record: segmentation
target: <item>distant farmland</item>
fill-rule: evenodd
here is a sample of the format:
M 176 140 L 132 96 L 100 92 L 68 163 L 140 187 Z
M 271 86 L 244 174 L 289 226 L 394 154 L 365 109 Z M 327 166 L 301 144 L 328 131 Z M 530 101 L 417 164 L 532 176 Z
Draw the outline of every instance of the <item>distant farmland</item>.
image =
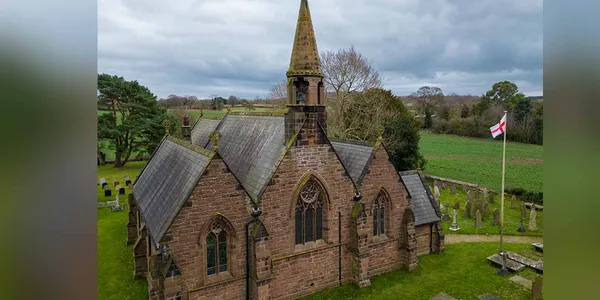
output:
M 474 183 L 500 191 L 501 187 L 502 157 L 502 142 L 497 140 L 478 139 L 421 132 L 420 150 L 427 160 L 424 173 L 447 178 Z M 536 145 L 507 142 L 505 188 L 512 188 L 519 187 L 530 191 L 543 192 L 543 146 Z

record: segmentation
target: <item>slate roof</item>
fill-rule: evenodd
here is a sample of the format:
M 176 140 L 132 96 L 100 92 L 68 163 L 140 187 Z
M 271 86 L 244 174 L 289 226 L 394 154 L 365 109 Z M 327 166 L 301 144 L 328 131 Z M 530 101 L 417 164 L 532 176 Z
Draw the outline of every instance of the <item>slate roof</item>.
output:
M 251 198 L 256 200 L 266 187 L 282 156 L 285 149 L 284 143 L 285 137 L 284 117 L 280 116 L 238 115 L 226 115 L 217 129 L 221 136 L 219 140 L 218 152 L 231 171 Z M 212 149 L 212 141 L 205 148 Z
M 212 133 L 217 127 L 220 124 L 221 120 L 215 119 L 199 118 L 199 119 L 192 130 L 191 137 L 192 143 L 200 147 L 204 147 L 208 144 L 209 140 L 210 133 Z
M 440 221 L 440 217 L 437 209 L 432 200 L 434 199 L 426 183 L 416 171 L 409 171 L 407 172 L 400 172 L 400 175 L 411 197 L 411 202 L 415 217 L 415 225 L 421 225 Z
M 151 236 L 154 242 L 159 242 L 168 229 L 171 222 L 197 183 L 209 162 L 211 158 L 190 146 L 184 146 L 182 141 L 178 143 L 172 138 L 168 137 L 163 140 L 135 182 L 133 193 Z
M 355 142 L 329 139 L 333 147 L 353 181 L 358 184 L 363 173 L 370 164 L 373 150 L 373 147 L 368 145 L 362 145 Z

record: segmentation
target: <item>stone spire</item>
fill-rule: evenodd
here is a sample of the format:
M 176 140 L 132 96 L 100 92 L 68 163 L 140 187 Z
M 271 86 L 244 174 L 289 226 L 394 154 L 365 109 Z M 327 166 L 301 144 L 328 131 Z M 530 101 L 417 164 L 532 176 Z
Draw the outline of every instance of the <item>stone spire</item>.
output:
M 301 0 L 301 2 L 297 24 L 294 42 L 289 69 L 287 73 L 287 77 L 300 76 L 315 76 L 324 77 L 321 67 L 317 45 L 313 26 L 310 12 L 307 0 Z

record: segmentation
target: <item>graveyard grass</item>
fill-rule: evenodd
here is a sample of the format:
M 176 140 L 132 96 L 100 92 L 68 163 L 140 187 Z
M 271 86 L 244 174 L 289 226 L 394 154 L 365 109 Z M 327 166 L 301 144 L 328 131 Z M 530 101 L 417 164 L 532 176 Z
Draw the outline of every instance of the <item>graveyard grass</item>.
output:
M 501 188 L 502 173 L 502 140 L 484 139 L 462 137 L 453 135 L 435 134 L 421 131 L 420 150 L 427 162 L 423 173 L 442 177 L 477 184 L 499 192 Z M 506 165 L 505 188 L 515 188 L 519 187 L 534 192 L 543 192 L 543 146 L 537 145 L 507 142 L 506 149 Z
M 120 212 L 113 212 L 108 208 L 100 208 L 97 213 L 98 223 L 98 242 L 97 246 L 98 260 L 98 299 L 108 299 L 121 300 L 126 299 L 137 300 L 148 299 L 147 284 L 144 279 L 133 280 L 133 250 L 131 245 L 126 245 L 126 225 L 128 218 L 127 195 L 120 195 L 118 203 L 124 206 L 124 210 Z M 128 174 L 132 182 L 140 172 L 146 162 L 128 162 L 124 168 L 115 168 L 111 165 L 98 166 L 98 178 L 105 178 L 113 190 L 113 194 L 110 198 L 105 197 L 100 185 L 98 189 L 98 201 L 114 200 L 114 186 L 112 186 L 113 178 L 117 180 L 124 186 L 123 177 Z M 131 193 L 127 187 L 126 192 Z
M 448 190 L 440 189 L 440 201 L 444 204 L 449 203 L 448 215 L 452 218 L 452 213 L 453 207 L 456 201 L 460 201 L 460 207 L 457 213 L 457 222 L 460 228 L 458 231 L 450 231 L 449 229 L 452 223 L 452 220 L 441 221 L 445 234 L 499 234 L 500 225 L 493 225 L 493 211 L 496 207 L 500 212 L 500 195 L 494 195 L 494 204 L 489 204 L 489 214 L 482 214 L 482 227 L 479 229 L 475 229 L 475 211 L 471 212 L 472 217 L 468 219 L 465 215 L 466 211 L 466 194 L 463 193 L 457 185 L 457 191 L 455 195 L 451 195 L 449 187 Z M 523 227 L 527 230 L 523 234 L 517 231 L 520 221 L 520 209 L 521 201 L 517 200 L 517 208 L 513 209 L 510 208 L 510 196 L 505 196 L 504 202 L 505 206 L 504 211 L 504 235 L 511 235 L 543 236 L 543 211 L 536 211 L 536 220 L 537 230 L 533 231 L 528 230 L 530 210 L 528 208 L 526 217 L 523 221 Z M 442 213 L 446 212 L 444 207 Z
M 377 276 L 371 279 L 371 286 L 360 289 L 355 284 L 346 284 L 341 287 L 332 288 L 304 298 L 306 300 L 369 299 L 402 299 L 427 300 L 441 292 L 445 293 L 457 299 L 476 299 L 479 295 L 490 293 L 505 299 L 531 299 L 531 292 L 525 288 L 509 280 L 512 274 L 505 277 L 497 275 L 498 268 L 493 266 L 487 261 L 486 257 L 498 252 L 498 243 L 460 243 L 460 244 L 447 245 L 445 253 L 419 256 L 419 265 L 416 271 L 397 270 Z M 506 244 L 505 249 L 534 259 L 542 259 L 538 254 L 534 254 L 530 244 Z M 517 275 L 533 280 L 538 274 L 528 268 Z

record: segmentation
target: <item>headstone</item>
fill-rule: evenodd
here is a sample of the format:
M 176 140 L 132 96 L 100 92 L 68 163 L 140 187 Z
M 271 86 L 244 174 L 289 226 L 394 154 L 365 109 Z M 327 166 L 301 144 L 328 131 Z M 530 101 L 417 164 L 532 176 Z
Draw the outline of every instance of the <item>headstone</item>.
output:
M 488 293 L 485 294 L 477 296 L 479 300 L 502 300 L 501 298 L 495 295 Z
M 451 195 L 455 195 L 456 193 L 456 185 L 454 184 L 452 184 L 451 193 Z
M 105 188 L 104 192 L 104 196 L 107 197 L 108 197 L 112 196 L 112 192 L 109 188 L 107 189 Z
M 127 186 L 131 185 L 132 181 L 130 180 L 126 180 L 125 182 L 125 186 L 126 184 Z
M 456 219 L 457 213 L 457 209 L 453 209 L 453 223 L 452 223 L 450 228 L 448 228 L 452 231 L 458 231 L 460 229 L 457 223 Z
M 539 276 L 535 278 L 532 284 L 532 299 L 535 300 L 539 300 L 543 299 L 542 294 L 543 296 L 543 278 L 540 276 Z
M 449 203 L 445 203 L 445 213 L 442 217 L 442 220 L 450 220 L 450 215 L 449 217 L 448 211 L 450 206 Z
M 543 273 L 543 261 L 537 261 L 513 252 L 506 251 L 507 257 L 509 259 L 525 265 L 530 268 L 539 273 Z
M 120 187 L 122 188 L 119 188 L 119 194 L 121 195 L 125 195 L 126 192 L 124 187 Z
M 517 201 L 515 196 L 513 194 L 510 201 L 510 208 L 512 209 L 517 208 Z
M 523 222 L 524 218 L 522 215 L 520 219 L 520 224 L 518 229 L 516 230 L 519 232 L 524 233 L 526 231 L 523 225 Z
M 526 218 L 527 216 L 527 211 L 526 207 L 524 203 L 522 203 L 521 206 L 521 216 L 522 218 Z
M 489 203 L 487 202 L 486 201 L 483 205 L 483 214 L 488 215 L 489 213 Z
M 538 243 L 533 243 L 532 245 L 535 249 L 536 251 L 543 252 L 543 243 L 542 243 L 536 242 Z
M 488 192 L 487 188 L 484 188 L 483 191 L 483 198 L 486 199 L 488 198 Z
M 495 265 L 500 267 L 504 264 L 509 271 L 516 272 L 522 271 L 526 266 L 520 263 L 514 261 L 507 258 L 506 260 L 499 254 L 495 254 L 486 258 L 486 259 Z
M 525 278 L 517 275 L 514 276 L 508 279 L 528 289 L 532 289 L 532 284 L 531 280 Z
M 439 200 L 440 212 L 443 212 L 444 207 L 441 201 L 442 200 Z
M 433 186 L 436 187 L 438 187 L 439 183 L 437 180 L 434 180 L 433 182 Z
M 465 193 L 467 192 L 467 186 L 464 184 L 462 184 L 462 192 Z
M 466 201 L 472 200 L 473 200 L 473 199 L 472 195 L 473 196 L 470 189 L 469 191 L 468 189 L 467 194 L 466 198 L 468 200 Z
M 105 178 L 100 178 L 99 183 L 100 181 L 100 185 L 102 186 L 103 189 L 106 184 L 107 186 L 107 182 Z
M 446 190 L 447 188 L 447 184 L 444 180 L 442 183 L 442 189 Z
M 116 187 L 120 184 L 118 183 L 120 182 L 117 181 L 113 182 L 114 186 L 115 187 Z
M 440 192 L 438 186 L 434 186 L 434 194 L 435 198 L 439 198 L 440 196 Z
M 453 208 L 457 210 L 460 209 L 460 203 L 461 202 L 457 201 L 456 202 L 453 207 Z
M 494 195 L 493 193 L 489 193 L 489 203 L 492 204 L 494 203 Z
M 115 200 L 115 205 L 111 207 L 111 210 L 114 212 L 118 211 L 122 211 L 123 209 L 123 208 L 119 203 L 119 197 L 117 194 Z
M 467 200 L 465 207 L 466 212 L 465 215 L 466 217 L 471 218 L 472 204 L 473 203 L 469 200 Z
M 133 190 L 133 184 L 130 183 L 128 186 L 129 189 L 132 190 Z
M 475 214 L 476 216 L 475 230 L 476 229 L 480 229 L 482 225 L 482 218 L 480 210 L 477 210 Z
M 533 231 L 537 230 L 536 221 L 536 210 L 534 209 L 532 209 L 530 213 L 529 224 L 529 231 Z
M 499 211 L 496 207 L 496 209 L 494 209 L 493 214 L 493 224 L 495 225 L 499 225 L 500 221 L 499 215 Z

